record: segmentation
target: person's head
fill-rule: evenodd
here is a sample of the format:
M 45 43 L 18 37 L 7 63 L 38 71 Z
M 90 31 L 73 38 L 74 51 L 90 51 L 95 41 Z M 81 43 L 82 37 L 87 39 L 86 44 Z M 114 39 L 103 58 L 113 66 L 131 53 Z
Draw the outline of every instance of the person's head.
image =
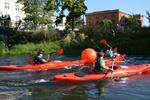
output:
M 116 52 L 118 52 L 116 51 L 118 50 L 116 46 L 114 49 L 113 47 L 113 51 Z
M 109 50 L 112 50 L 112 47 L 108 47 Z
M 37 53 L 37 55 L 42 57 L 43 55 L 43 51 L 39 50 Z
M 100 52 L 100 57 L 104 57 L 104 52 Z

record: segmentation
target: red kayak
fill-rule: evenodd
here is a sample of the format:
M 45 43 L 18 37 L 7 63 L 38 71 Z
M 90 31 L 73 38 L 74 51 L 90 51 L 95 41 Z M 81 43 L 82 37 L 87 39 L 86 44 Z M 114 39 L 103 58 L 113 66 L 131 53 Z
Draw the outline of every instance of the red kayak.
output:
M 30 65 L 20 66 L 10 65 L 0 66 L 0 70 L 42 70 L 55 69 L 64 68 L 65 66 L 76 65 L 80 66 L 85 65 L 85 62 L 87 61 L 83 60 L 78 60 L 74 61 L 53 61 L 46 63 L 42 64 L 38 64 Z M 119 56 L 115 58 L 115 63 L 118 63 L 124 60 L 124 56 Z M 106 65 L 112 64 L 112 60 L 110 59 L 106 59 Z
M 125 55 L 119 55 L 121 56 L 116 56 L 114 60 L 113 60 L 109 58 L 105 58 L 105 62 L 107 66 L 112 66 L 113 61 L 115 65 L 116 64 L 117 64 L 121 62 L 121 61 L 125 61 Z
M 86 60 L 77 60 L 75 61 L 53 61 L 42 64 L 29 65 L 21 66 L 10 65 L 6 66 L 0 66 L 0 70 L 42 70 L 55 69 L 64 68 L 65 66 L 76 65 L 80 65 L 78 66 L 84 65 L 85 61 Z
M 125 66 L 115 66 L 115 70 L 113 72 L 111 71 L 106 74 L 98 72 L 92 72 L 81 75 L 80 76 L 78 72 L 74 73 L 68 73 L 59 75 L 55 75 L 54 78 L 54 80 L 58 81 L 71 82 L 75 82 L 86 81 L 95 80 L 99 80 L 107 78 L 116 77 L 124 77 L 134 75 L 140 73 L 145 72 L 149 70 L 150 70 L 150 64 L 144 64 L 142 65 Z

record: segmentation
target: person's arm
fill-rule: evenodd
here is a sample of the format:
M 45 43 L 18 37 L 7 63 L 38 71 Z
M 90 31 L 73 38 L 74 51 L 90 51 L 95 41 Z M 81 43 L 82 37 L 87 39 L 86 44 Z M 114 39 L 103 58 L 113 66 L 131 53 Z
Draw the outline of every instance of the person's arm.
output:
M 39 60 L 43 62 L 44 63 L 48 61 L 44 59 L 45 58 L 39 57 Z
M 114 70 L 110 68 L 105 65 L 105 61 L 103 61 L 100 63 L 103 67 L 104 68 L 108 70 Z
M 42 59 L 42 63 L 43 61 L 44 63 L 48 61 L 44 59 Z

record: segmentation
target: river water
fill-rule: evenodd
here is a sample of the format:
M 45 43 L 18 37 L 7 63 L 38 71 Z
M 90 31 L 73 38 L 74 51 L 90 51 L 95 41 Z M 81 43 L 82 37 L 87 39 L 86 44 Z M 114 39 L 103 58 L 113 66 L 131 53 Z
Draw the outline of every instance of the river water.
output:
M 150 100 L 150 73 L 141 74 L 129 77 L 122 78 L 118 80 L 111 80 L 111 79 L 95 81 L 74 83 L 68 83 L 56 82 L 52 81 L 52 77 L 57 74 L 71 72 L 77 71 L 78 67 L 72 66 L 72 68 L 52 70 L 40 71 L 0 71 L 0 100 Z M 20 57 L 0 57 L 0 65 L 26 65 L 27 61 L 30 57 L 26 56 L 22 56 Z M 121 63 L 121 65 L 130 65 L 137 64 L 150 63 L 150 58 L 148 57 L 138 57 L 128 56 L 126 61 Z M 58 60 L 75 60 L 80 58 L 78 57 L 71 57 L 59 56 L 55 58 Z

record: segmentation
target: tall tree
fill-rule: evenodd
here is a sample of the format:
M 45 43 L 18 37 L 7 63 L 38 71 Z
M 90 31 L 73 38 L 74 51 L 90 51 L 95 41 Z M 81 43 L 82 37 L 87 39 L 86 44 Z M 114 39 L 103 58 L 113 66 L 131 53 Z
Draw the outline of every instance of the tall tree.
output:
M 23 6 L 22 10 L 25 12 L 26 16 L 24 20 L 26 20 L 32 23 L 33 25 L 33 29 L 38 29 L 36 28 L 40 25 L 41 26 L 46 25 L 50 23 L 51 23 L 51 17 L 53 13 L 53 10 L 46 11 L 48 10 L 45 9 L 47 2 L 47 0 L 20 0 L 16 1 L 18 2 L 22 4 L 23 4 Z
M 150 26 L 150 12 L 148 11 L 146 11 L 148 22 L 149 20 L 149 28 Z
M 11 20 L 10 15 L 1 15 L 0 18 L 0 26 L 3 27 L 11 27 Z
M 127 25 L 130 29 L 135 30 L 139 28 L 140 28 L 140 21 L 134 16 L 132 16 L 128 18 L 127 21 Z
M 56 8 L 56 12 L 60 15 L 58 16 L 57 17 L 56 24 L 60 23 L 62 21 L 63 17 L 66 17 L 66 24 L 72 25 L 71 26 L 72 31 L 74 31 L 74 28 L 76 19 L 80 18 L 83 14 L 84 15 L 87 9 L 86 5 L 85 4 L 85 0 L 54 0 L 55 2 Z M 47 0 L 51 3 L 53 0 Z
M 112 29 L 112 21 L 109 19 L 104 19 L 100 22 L 100 26 L 103 31 L 109 33 Z

